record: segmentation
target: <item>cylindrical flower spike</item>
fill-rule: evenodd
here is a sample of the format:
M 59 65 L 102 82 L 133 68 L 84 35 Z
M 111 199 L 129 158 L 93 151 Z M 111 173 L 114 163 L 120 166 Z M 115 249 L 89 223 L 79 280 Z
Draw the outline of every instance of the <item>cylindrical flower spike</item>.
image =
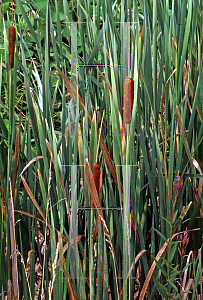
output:
M 93 169 L 93 176 L 96 188 L 98 193 L 99 193 L 99 186 L 100 170 L 99 166 L 95 161 Z M 91 203 L 91 207 L 94 207 L 94 203 L 92 198 Z
M 131 115 L 132 117 L 132 113 L 134 101 L 134 81 L 132 77 L 130 77 L 130 93 L 131 107 Z
M 15 47 L 16 35 L 16 31 L 14 26 L 9 26 L 9 67 L 11 70 L 14 66 L 14 55 Z
M 134 82 L 132 77 L 126 77 L 126 79 L 124 83 L 124 111 L 123 116 L 125 124 L 129 124 L 131 120 L 132 115 L 132 111 L 134 98 Z

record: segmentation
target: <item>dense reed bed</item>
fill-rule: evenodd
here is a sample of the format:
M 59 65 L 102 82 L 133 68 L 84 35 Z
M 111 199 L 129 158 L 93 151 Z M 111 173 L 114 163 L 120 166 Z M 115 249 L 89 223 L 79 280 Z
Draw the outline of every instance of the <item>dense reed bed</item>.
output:
M 15 3 L 1 2 L 0 13 L 1 66 L 0 71 L 0 189 L 1 202 L 0 241 L 0 283 L 2 299 L 130 299 L 202 299 L 202 254 L 203 218 L 202 196 L 203 174 L 202 144 L 203 128 L 203 5 L 201 0 L 106 1 L 102 0 L 45 1 L 25 2 L 16 0 Z

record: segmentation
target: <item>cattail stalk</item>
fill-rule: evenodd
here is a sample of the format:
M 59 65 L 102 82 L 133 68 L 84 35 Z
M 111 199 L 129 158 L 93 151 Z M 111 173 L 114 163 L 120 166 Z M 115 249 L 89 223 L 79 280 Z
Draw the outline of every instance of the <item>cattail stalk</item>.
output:
M 16 35 L 16 31 L 14 26 L 9 26 L 9 67 L 11 70 L 14 66 L 14 55 L 15 47 Z
M 102 117 L 100 129 L 98 142 L 97 147 L 96 158 L 93 168 L 93 176 L 95 184 L 97 191 L 98 195 L 99 193 L 99 186 L 100 172 L 100 168 L 98 164 L 97 163 L 98 155 L 99 145 L 101 134 L 101 130 L 104 116 L 104 112 L 103 110 L 103 115 Z M 94 207 L 94 203 L 92 198 L 91 203 L 91 207 Z

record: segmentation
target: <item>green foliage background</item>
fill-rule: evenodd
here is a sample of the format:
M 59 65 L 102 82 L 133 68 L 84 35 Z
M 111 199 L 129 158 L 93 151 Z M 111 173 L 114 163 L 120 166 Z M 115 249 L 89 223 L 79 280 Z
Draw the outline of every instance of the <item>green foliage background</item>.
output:
M 203 71 L 203 5 L 201 0 L 161 1 L 102 1 L 31 1 L 27 3 L 17 0 L 12 8 L 11 2 L 1 1 L 0 18 L 0 54 L 1 58 L 0 79 L 0 182 L 1 210 L 0 233 L 0 285 L 2 289 L 2 298 L 9 290 L 9 279 L 13 284 L 12 295 L 14 299 L 41 297 L 48 299 L 51 293 L 47 286 L 53 284 L 53 299 L 60 299 L 116 299 L 143 299 L 144 295 L 149 299 L 180 299 L 190 290 L 189 299 L 198 299 L 197 295 L 202 293 L 201 283 L 202 213 L 202 197 Z M 123 66 L 125 55 L 123 27 L 125 22 L 130 22 L 131 30 L 130 52 L 131 58 L 131 75 L 134 81 L 134 102 L 131 122 L 128 128 L 130 135 L 124 139 L 121 133 L 123 110 L 123 85 L 127 74 Z M 75 116 L 70 87 L 68 93 L 64 82 L 71 78 L 71 22 L 77 22 L 78 80 L 78 92 L 84 104 L 78 99 Z M 90 209 L 91 197 L 98 200 L 88 163 L 93 171 L 100 127 L 102 128 L 98 160 L 102 173 L 102 200 L 104 220 L 99 211 Z M 15 63 L 13 70 L 8 67 L 8 29 L 12 24 L 16 29 Z M 73 199 L 77 200 L 77 207 L 86 209 L 78 211 L 78 242 L 71 241 L 71 211 L 75 206 Z M 78 279 L 68 278 L 73 246 Z M 174 186 L 178 173 L 183 184 L 178 193 Z M 185 247 L 180 240 L 180 232 L 185 238 L 188 231 L 189 241 Z M 93 237 L 96 219 L 98 219 L 98 235 L 94 244 Z M 63 72 L 63 78 L 59 75 L 58 68 Z M 9 198 L 14 202 L 14 213 Z M 103 126 L 100 121 L 104 111 Z M 35 283 L 39 284 L 38 295 Z M 188 285 L 194 283 L 192 291 Z M 73 165 L 81 165 L 76 170 Z M 133 263 L 132 271 L 128 272 Z

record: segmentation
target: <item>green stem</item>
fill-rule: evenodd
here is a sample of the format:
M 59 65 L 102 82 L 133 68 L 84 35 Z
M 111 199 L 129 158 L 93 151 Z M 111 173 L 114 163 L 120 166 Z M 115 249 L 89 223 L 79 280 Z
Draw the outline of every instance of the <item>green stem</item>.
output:
M 10 175 L 10 170 L 11 152 L 11 141 L 12 123 L 12 95 L 11 91 L 12 77 L 12 69 L 9 69 L 9 84 L 8 88 L 9 92 L 8 95 L 9 99 L 9 122 L 8 139 L 8 153 L 7 170 L 7 195 L 6 199 L 10 198 L 9 197 L 9 192 L 10 194 L 9 187 L 9 180 L 11 173 Z

